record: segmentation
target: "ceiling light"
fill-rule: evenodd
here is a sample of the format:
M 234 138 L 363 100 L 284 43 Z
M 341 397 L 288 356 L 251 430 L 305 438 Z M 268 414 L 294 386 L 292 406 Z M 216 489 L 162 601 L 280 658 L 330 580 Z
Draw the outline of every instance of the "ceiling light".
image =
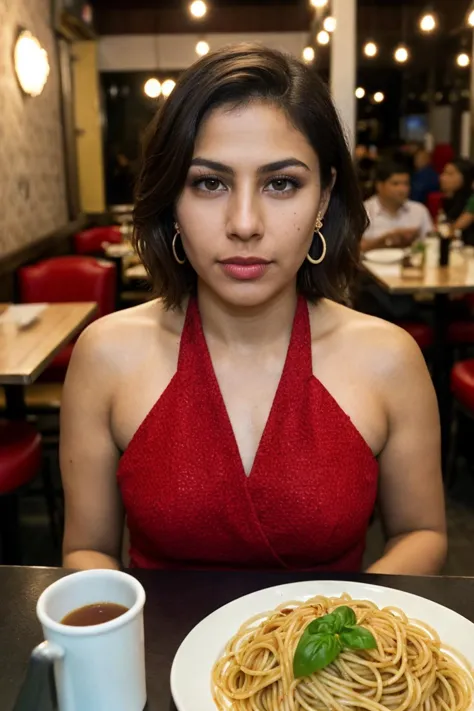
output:
M 435 15 L 432 13 L 427 13 L 420 18 L 419 26 L 421 31 L 425 33 L 431 33 L 436 29 L 437 25 L 437 21 Z
M 322 30 L 317 34 L 316 39 L 319 45 L 327 45 L 330 41 L 330 37 L 329 33 L 325 30 Z
M 384 92 L 376 92 L 373 97 L 375 102 L 377 103 L 381 103 L 384 101 L 385 97 L 386 96 L 382 93 Z
M 394 53 L 394 59 L 399 63 L 405 63 L 408 59 L 409 58 L 409 54 L 408 49 L 403 45 L 399 45 L 401 46 L 397 47 Z
M 365 97 L 366 92 L 364 88 L 362 87 L 358 87 L 355 91 L 355 95 L 357 99 L 361 99 Z
M 464 68 L 469 66 L 470 62 L 470 58 L 468 54 L 464 53 L 459 53 L 456 59 L 456 61 L 457 65 Z
M 174 80 L 170 79 L 163 81 L 162 88 L 161 86 L 163 96 L 168 97 L 172 92 L 175 87 L 176 83 Z
M 203 18 L 207 12 L 207 7 L 206 3 L 202 0 L 195 0 L 190 4 L 189 9 L 191 14 L 194 18 L 199 19 Z
M 305 62 L 310 63 L 314 60 L 315 56 L 315 52 L 313 48 L 314 47 L 308 46 L 304 48 L 302 55 Z
M 336 18 L 332 16 L 327 16 L 329 17 L 326 17 L 323 24 L 324 30 L 325 30 L 329 33 L 331 33 L 335 31 L 337 22 L 336 23 Z
M 144 88 L 144 92 L 147 96 L 151 98 L 155 98 L 159 97 L 162 91 L 162 87 L 159 81 L 155 78 L 151 78 L 146 81 Z
M 375 42 L 371 41 L 370 41 L 365 44 L 365 45 L 363 50 L 365 55 L 370 58 L 371 58 L 375 57 L 378 53 L 378 47 Z
M 469 14 L 467 19 L 468 25 L 474 28 L 474 8 Z
M 210 51 L 210 47 L 208 43 L 205 41 L 198 41 L 196 45 L 195 50 L 197 55 L 202 56 L 206 55 Z
M 19 35 L 15 45 L 14 54 L 14 62 L 15 70 L 21 89 L 27 94 L 34 97 L 39 96 L 43 90 L 49 76 L 50 68 L 47 52 L 41 45 L 38 39 L 27 31 L 22 31 Z
M 310 3 L 312 7 L 319 8 L 324 8 L 328 4 L 328 0 L 310 0 Z

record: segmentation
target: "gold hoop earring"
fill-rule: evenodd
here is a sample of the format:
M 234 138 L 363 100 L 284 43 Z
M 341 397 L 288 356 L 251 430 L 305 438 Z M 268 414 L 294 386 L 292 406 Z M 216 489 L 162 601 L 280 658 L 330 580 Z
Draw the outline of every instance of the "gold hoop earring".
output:
M 176 241 L 178 237 L 180 234 L 180 232 L 178 228 L 176 228 L 176 231 L 173 237 L 172 244 L 172 249 L 173 255 L 175 259 L 178 264 L 183 265 L 186 263 L 186 259 L 180 259 L 177 253 L 176 246 Z
M 313 265 L 317 265 L 323 262 L 326 256 L 327 250 L 327 246 L 325 238 L 321 230 L 323 225 L 321 213 L 319 213 L 317 217 L 314 233 L 314 235 L 318 235 L 319 238 L 322 244 L 322 251 L 321 255 L 318 259 L 314 259 L 308 252 L 306 259 Z

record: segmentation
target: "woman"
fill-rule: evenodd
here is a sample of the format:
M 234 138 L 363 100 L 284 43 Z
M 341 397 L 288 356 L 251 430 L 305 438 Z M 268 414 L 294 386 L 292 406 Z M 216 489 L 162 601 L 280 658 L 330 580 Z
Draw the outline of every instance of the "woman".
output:
M 296 60 L 254 45 L 241 45 L 204 57 L 184 74 L 156 119 L 149 139 L 138 187 L 135 220 L 137 246 L 161 299 L 108 317 L 91 325 L 76 344 L 62 402 L 61 461 L 66 503 L 64 566 L 77 568 L 118 567 L 125 510 L 131 540 L 130 555 L 133 566 L 354 570 L 360 568 L 367 527 L 378 494 L 388 541 L 384 555 L 371 569 L 381 573 L 434 573 L 440 568 L 447 548 L 439 458 L 439 429 L 435 396 L 423 360 L 412 339 L 393 326 L 353 311 L 343 305 L 358 258 L 360 238 L 366 223 L 347 146 L 328 92 L 315 73 Z
M 459 158 L 445 166 L 444 170 L 440 177 L 441 189 L 444 195 L 442 206 L 448 220 L 452 224 L 454 229 L 462 231 L 464 243 L 474 245 L 474 194 L 473 190 L 474 176 L 474 164 L 468 159 Z

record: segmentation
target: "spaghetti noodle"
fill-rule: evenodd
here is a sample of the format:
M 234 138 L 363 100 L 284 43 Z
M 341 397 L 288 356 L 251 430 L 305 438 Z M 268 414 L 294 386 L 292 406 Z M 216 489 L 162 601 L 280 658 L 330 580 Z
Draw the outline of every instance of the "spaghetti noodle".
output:
M 344 594 L 341 598 L 315 597 L 305 602 L 286 603 L 271 612 L 256 616 L 246 622 L 229 642 L 223 656 L 214 666 L 212 679 L 215 703 L 220 711 L 321 711 L 432 711 L 467 711 L 472 703 L 474 687 L 472 670 L 464 658 L 442 645 L 436 632 L 425 624 L 408 619 L 401 609 L 393 608 L 379 609 L 373 602 L 354 600 Z M 377 643 L 377 649 L 360 651 L 344 649 L 333 663 L 307 677 L 294 679 L 293 660 L 298 643 L 307 625 L 313 620 L 329 613 L 341 604 L 353 608 L 358 624 L 371 631 Z

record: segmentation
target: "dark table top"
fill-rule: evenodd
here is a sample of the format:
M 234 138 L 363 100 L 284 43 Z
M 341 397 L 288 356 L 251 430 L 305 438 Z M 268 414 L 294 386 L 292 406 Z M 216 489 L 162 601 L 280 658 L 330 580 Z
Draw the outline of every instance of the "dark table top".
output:
M 248 593 L 275 585 L 302 580 L 329 579 L 359 580 L 395 588 L 423 596 L 451 608 L 474 622 L 474 578 L 425 578 L 382 576 L 360 576 L 308 575 L 280 573 L 132 571 L 146 589 L 145 626 L 147 662 L 148 711 L 176 711 L 171 699 L 169 683 L 170 668 L 177 648 L 190 630 L 208 614 L 230 601 Z M 31 649 L 42 640 L 41 629 L 35 614 L 36 600 L 45 588 L 67 572 L 58 569 L 14 567 L 0 567 L 0 711 L 11 711 L 17 693 L 22 681 Z

